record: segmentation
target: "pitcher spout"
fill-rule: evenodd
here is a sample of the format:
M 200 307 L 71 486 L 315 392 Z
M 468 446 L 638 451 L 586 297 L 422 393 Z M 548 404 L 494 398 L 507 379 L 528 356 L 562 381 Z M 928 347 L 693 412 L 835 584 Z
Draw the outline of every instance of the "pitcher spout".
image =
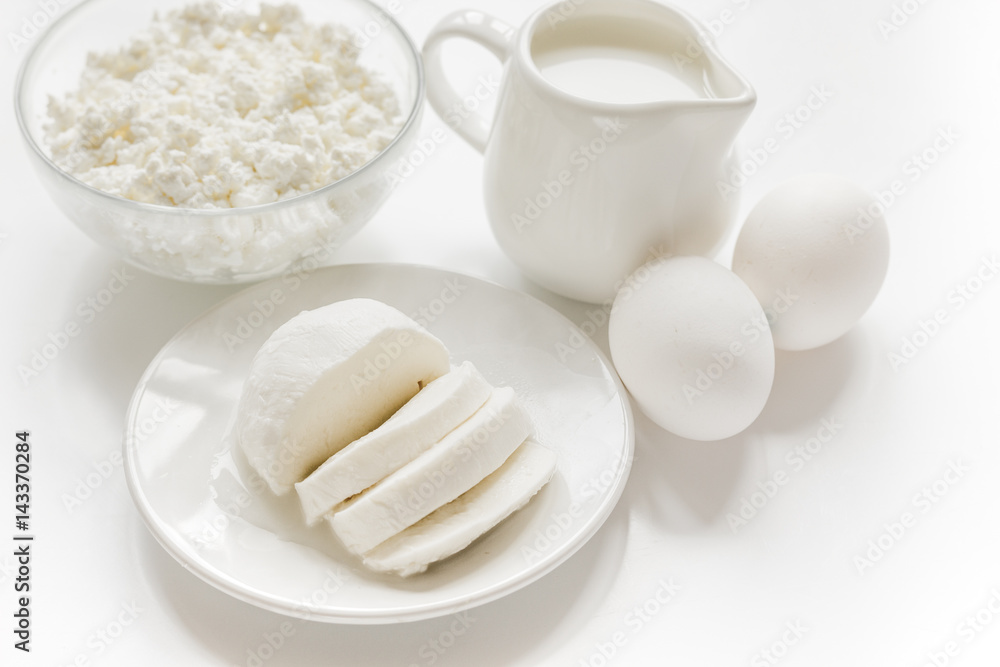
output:
M 697 20 L 678 8 L 671 8 L 676 18 L 675 29 L 678 40 L 668 46 L 672 51 L 671 57 L 676 67 L 689 80 L 697 82 L 705 97 L 692 103 L 674 102 L 675 106 L 686 108 L 694 114 L 709 111 L 716 116 L 727 117 L 735 126 L 733 138 L 749 117 L 757 101 L 756 92 L 750 82 L 731 65 L 720 52 L 711 33 Z

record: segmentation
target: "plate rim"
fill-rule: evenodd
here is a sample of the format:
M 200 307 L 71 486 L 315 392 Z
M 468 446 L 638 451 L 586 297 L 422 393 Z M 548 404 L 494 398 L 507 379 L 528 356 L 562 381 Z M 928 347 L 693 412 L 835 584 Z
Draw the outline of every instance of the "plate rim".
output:
M 216 312 L 253 291 L 266 288 L 282 277 L 278 276 L 248 286 L 212 305 L 188 322 L 166 341 L 149 363 L 137 382 L 127 409 L 122 444 L 123 468 L 129 493 L 147 529 L 161 546 L 186 570 L 214 588 L 243 602 L 282 615 L 306 620 L 337 624 L 370 625 L 420 621 L 466 610 L 495 601 L 534 583 L 564 563 L 592 539 L 618 504 L 629 478 L 635 455 L 635 424 L 629 395 L 614 366 L 597 344 L 581 331 L 590 350 L 608 371 L 623 409 L 625 445 L 614 483 L 604 495 L 591 520 L 576 538 L 537 565 L 494 583 L 474 594 L 390 610 L 356 610 L 350 613 L 334 609 L 328 612 L 317 612 L 316 608 L 299 603 L 289 604 L 272 593 L 249 586 L 227 573 L 200 560 L 190 558 L 179 545 L 169 538 L 171 527 L 156 514 L 139 484 L 136 456 L 137 443 L 134 428 L 148 381 L 174 343 Z M 425 264 L 388 262 L 359 262 L 319 267 L 314 273 L 385 269 L 426 271 L 471 280 L 496 288 L 551 312 L 576 331 L 580 327 L 558 310 L 536 297 L 485 278 Z

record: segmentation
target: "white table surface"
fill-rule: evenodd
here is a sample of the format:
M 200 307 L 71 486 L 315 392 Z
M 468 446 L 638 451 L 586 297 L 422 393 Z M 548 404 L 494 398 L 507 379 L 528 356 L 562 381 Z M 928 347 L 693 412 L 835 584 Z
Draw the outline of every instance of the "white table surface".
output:
M 594 539 L 559 569 L 518 593 L 469 612 L 462 623 L 451 617 L 394 626 L 338 626 L 290 620 L 231 599 L 189 574 L 158 546 L 133 508 L 118 459 L 125 411 L 134 386 L 152 356 L 181 326 L 238 288 L 210 288 L 171 282 L 130 269 L 135 278 L 38 377 L 23 383 L 16 369 L 67 322 L 81 320 L 76 305 L 102 290 L 123 263 L 85 237 L 50 203 L 29 167 L 9 102 L 1 104 L 0 257 L 2 284 L 0 435 L 0 665 L 250 665 L 269 634 L 285 631 L 281 646 L 263 665 L 773 665 L 1000 665 L 1000 388 L 1000 279 L 991 280 L 961 309 L 951 293 L 1000 252 L 997 209 L 1000 96 L 1000 6 L 993 0 L 715 0 L 678 3 L 704 19 L 730 18 L 718 40 L 724 53 L 755 85 L 760 101 L 741 138 L 748 149 L 776 136 L 781 148 L 745 186 L 744 213 L 769 188 L 795 173 L 837 171 L 876 191 L 900 179 L 906 190 L 888 211 L 894 253 L 883 292 L 857 328 L 828 347 L 805 353 L 779 353 L 773 395 L 761 418 L 744 434 L 719 444 L 692 443 L 667 434 L 637 413 L 637 459 L 618 507 Z M 448 138 L 338 257 L 337 262 L 413 262 L 469 273 L 538 295 L 579 323 L 589 307 L 556 298 L 525 282 L 493 242 L 481 203 L 480 156 L 449 131 Z M 13 441 L 20 429 L 30 429 L 33 445 L 32 654 L 13 650 Z M 532 0 L 404 0 L 399 18 L 419 44 L 439 17 L 461 7 L 479 7 L 517 24 L 539 3 Z M 37 8 L 35 0 L 5 0 L 0 11 L 0 89 L 11 93 L 19 58 L 5 37 Z M 910 362 L 894 370 L 887 356 L 941 308 L 949 320 Z M 747 525 L 734 532 L 726 518 L 779 470 L 789 478 Z M 816 85 L 834 94 L 792 137 L 775 125 L 807 100 Z M 833 439 L 801 466 L 785 457 L 816 434 L 825 418 L 843 425 Z M 939 131 L 952 129 L 958 137 L 926 172 L 907 169 L 912 156 L 932 147 Z M 498 71 L 488 57 L 468 47 L 461 81 Z M 82 503 L 67 510 L 66 498 L 96 469 L 108 474 Z M 883 37 L 877 23 L 890 18 L 895 4 L 915 12 L 898 31 Z M 869 567 L 858 562 L 879 539 L 889 550 Z M 663 580 L 680 588 L 667 603 L 655 601 Z M 897 539 L 885 532 L 906 513 L 913 517 Z M 428 108 L 422 134 L 445 125 Z

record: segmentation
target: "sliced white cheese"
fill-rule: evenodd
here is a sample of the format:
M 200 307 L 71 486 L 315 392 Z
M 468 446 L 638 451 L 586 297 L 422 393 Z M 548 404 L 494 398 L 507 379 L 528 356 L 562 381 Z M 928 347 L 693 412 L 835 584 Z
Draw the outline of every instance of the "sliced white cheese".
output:
M 499 467 L 532 432 L 531 420 L 512 388 L 507 387 L 494 390 L 488 401 L 469 419 L 413 461 L 347 503 L 344 509 L 327 516 L 331 527 L 348 549 L 357 554 L 363 554 L 467 491 Z
M 301 313 L 278 328 L 256 353 L 239 403 L 235 427 L 237 438 L 251 465 L 278 495 L 284 494 L 342 447 L 378 427 L 422 388 L 450 370 L 448 352 L 442 343 L 412 320 L 386 304 L 368 299 L 352 299 Z
M 413 460 L 474 414 L 489 398 L 492 388 L 470 361 L 427 385 L 378 428 L 357 440 L 335 454 L 304 480 L 295 485 L 308 523 L 313 525 L 338 504 L 381 480 Z
M 464 494 L 425 517 L 420 521 L 378 545 L 364 556 L 364 564 L 372 570 L 407 576 L 425 571 L 429 564 L 457 553 L 526 504 L 549 480 L 555 471 L 557 458 L 555 453 L 529 439 L 520 446 L 502 466 Z

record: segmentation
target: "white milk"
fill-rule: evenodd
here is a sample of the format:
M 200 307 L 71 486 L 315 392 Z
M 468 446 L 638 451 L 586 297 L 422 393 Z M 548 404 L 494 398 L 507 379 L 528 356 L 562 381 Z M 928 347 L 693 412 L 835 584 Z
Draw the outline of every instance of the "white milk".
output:
M 677 101 L 702 99 L 709 96 L 694 73 L 698 68 L 688 67 L 688 74 L 680 68 L 671 45 L 624 21 L 598 21 L 583 19 L 565 24 L 537 35 L 532 47 L 532 60 L 541 73 L 551 84 L 572 95 L 597 102 L 632 104 L 660 101 Z

